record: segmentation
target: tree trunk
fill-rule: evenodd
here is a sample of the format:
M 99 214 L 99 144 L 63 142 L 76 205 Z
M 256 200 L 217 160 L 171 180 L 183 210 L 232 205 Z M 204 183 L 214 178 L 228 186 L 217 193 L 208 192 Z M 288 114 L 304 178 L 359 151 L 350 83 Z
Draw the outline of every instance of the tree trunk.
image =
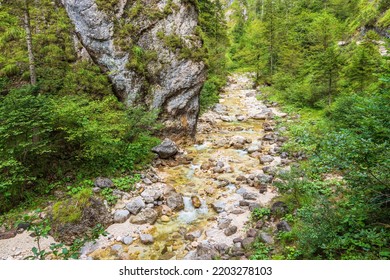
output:
M 35 58 L 33 53 L 31 29 L 30 21 L 30 17 L 28 4 L 28 0 L 24 0 L 24 26 L 26 34 L 26 38 L 28 53 L 29 61 L 30 79 L 31 85 L 36 85 L 37 80 L 35 66 Z

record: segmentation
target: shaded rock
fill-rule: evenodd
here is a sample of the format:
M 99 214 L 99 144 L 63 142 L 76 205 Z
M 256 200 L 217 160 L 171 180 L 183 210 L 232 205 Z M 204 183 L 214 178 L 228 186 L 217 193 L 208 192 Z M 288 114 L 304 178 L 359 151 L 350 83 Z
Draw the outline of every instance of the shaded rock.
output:
M 278 231 L 282 231 L 289 232 L 291 231 L 291 228 L 289 224 L 285 221 L 282 221 L 278 223 L 277 224 L 276 226 Z
M 230 226 L 224 230 L 224 234 L 227 236 L 230 236 L 236 233 L 238 228 L 236 227 L 238 226 Z
M 260 220 L 256 222 L 255 228 L 257 229 L 261 229 L 264 225 L 264 221 L 262 220 Z
M 148 234 L 140 234 L 139 237 L 142 244 L 146 245 L 154 243 L 154 239 L 152 235 Z
M 146 207 L 144 200 L 139 196 L 134 198 L 133 198 L 126 204 L 126 208 L 130 213 L 134 215 L 138 214 L 141 210 L 142 209 Z
M 95 187 L 100 188 L 110 188 L 114 187 L 114 184 L 112 180 L 108 178 L 98 177 L 95 181 L 94 183 Z
M 171 192 L 166 199 L 166 203 L 168 207 L 175 211 L 183 210 L 184 208 L 184 203 L 183 198 L 181 194 L 175 192 Z
M 201 206 L 201 201 L 199 197 L 197 196 L 192 196 L 191 199 L 192 205 L 196 208 L 200 208 Z
M 211 204 L 211 205 L 214 210 L 218 213 L 220 213 L 224 211 L 225 211 L 226 204 L 224 202 L 220 201 L 217 201 Z
M 161 144 L 152 148 L 152 152 L 157 153 L 161 159 L 167 159 L 173 156 L 178 153 L 178 148 L 176 144 L 171 140 L 167 138 L 161 143 Z
M 156 211 L 150 208 L 144 208 L 140 213 L 135 216 L 133 216 L 130 218 L 130 222 L 134 224 L 144 224 L 148 223 L 149 224 L 153 224 L 156 222 L 158 215 Z
M 5 239 L 9 239 L 15 237 L 17 234 L 17 230 L 15 229 L 13 230 L 12 230 L 0 233 L 0 240 Z
M 116 210 L 114 214 L 114 223 L 122 223 L 126 221 L 129 217 L 130 216 L 130 212 L 127 210 Z

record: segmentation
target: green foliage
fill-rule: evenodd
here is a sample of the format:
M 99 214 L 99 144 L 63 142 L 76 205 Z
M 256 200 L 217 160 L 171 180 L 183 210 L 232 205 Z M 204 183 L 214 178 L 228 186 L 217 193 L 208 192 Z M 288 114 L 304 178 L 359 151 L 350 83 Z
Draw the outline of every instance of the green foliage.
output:
M 102 195 L 109 205 L 115 205 L 118 199 L 118 197 L 117 196 L 113 194 L 113 190 L 109 188 L 104 188 L 101 193 Z
M 269 216 L 270 214 L 271 213 L 269 208 L 256 208 L 252 211 L 251 216 L 252 220 L 257 221 L 261 219 L 265 216 Z

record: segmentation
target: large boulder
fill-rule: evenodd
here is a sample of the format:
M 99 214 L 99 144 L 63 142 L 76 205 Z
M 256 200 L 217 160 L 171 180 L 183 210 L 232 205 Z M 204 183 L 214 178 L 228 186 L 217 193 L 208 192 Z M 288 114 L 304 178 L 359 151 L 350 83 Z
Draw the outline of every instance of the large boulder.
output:
M 161 143 L 161 144 L 152 148 L 152 152 L 157 153 L 159 157 L 163 159 L 167 159 L 177 154 L 178 150 L 178 148 L 176 144 L 171 140 L 167 138 Z

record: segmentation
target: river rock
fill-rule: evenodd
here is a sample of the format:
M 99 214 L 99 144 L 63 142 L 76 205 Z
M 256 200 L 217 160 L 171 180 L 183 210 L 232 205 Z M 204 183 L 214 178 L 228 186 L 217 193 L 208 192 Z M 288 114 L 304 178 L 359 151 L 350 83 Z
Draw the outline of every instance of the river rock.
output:
M 192 196 L 191 199 L 192 205 L 196 208 L 200 208 L 201 206 L 201 201 L 199 197 L 197 196 Z
M 230 236 L 236 233 L 238 228 L 236 227 L 238 226 L 231 226 L 229 227 L 224 230 L 224 234 L 227 236 Z
M 257 178 L 260 183 L 265 184 L 270 183 L 272 181 L 273 177 L 273 176 L 265 174 L 261 174 L 257 175 Z
M 139 196 L 134 198 L 133 198 L 126 204 L 126 208 L 130 213 L 134 215 L 138 214 L 141 210 L 142 209 L 146 207 L 144 200 Z
M 263 242 L 267 244 L 273 244 L 274 241 L 273 240 L 272 236 L 264 232 L 260 232 L 258 236 L 259 236 L 259 239 Z
M 256 229 L 251 228 L 251 229 L 248 230 L 246 234 L 247 234 L 247 237 L 256 237 L 258 232 Z
M 274 134 L 272 133 L 267 133 L 269 134 L 265 134 L 263 137 L 263 140 L 268 141 L 273 141 L 274 139 Z
M 208 241 L 203 241 L 198 244 L 196 252 L 197 258 L 197 259 L 206 260 L 210 260 L 220 255 L 219 254 L 219 253 L 212 244 Z
M 200 230 L 198 230 L 190 232 L 185 235 L 185 240 L 188 240 L 193 241 L 200 237 L 202 233 Z
M 272 215 L 280 217 L 287 213 L 287 206 L 284 202 L 280 201 L 277 201 L 273 203 L 271 207 L 271 213 Z
M 140 213 L 135 216 L 133 216 L 130 218 L 130 222 L 134 224 L 144 224 L 148 223 L 149 224 L 153 224 L 156 222 L 158 214 L 157 213 L 154 209 L 148 208 L 144 208 Z
M 264 164 L 265 163 L 269 163 L 273 161 L 274 159 L 272 156 L 268 155 L 264 155 L 260 157 L 260 163 Z
M 221 229 L 225 229 L 229 226 L 232 221 L 232 219 L 228 218 L 221 218 L 218 222 L 218 228 Z
M 161 159 L 167 159 L 177 154 L 178 150 L 178 148 L 176 144 L 171 140 L 167 138 L 161 143 L 161 144 L 152 148 L 152 152 L 157 153 Z
M 108 178 L 98 177 L 95 181 L 94 183 L 95 187 L 100 188 L 110 188 L 114 187 L 114 184 L 112 180 Z
M 251 154 L 255 152 L 257 152 L 261 150 L 261 145 L 259 144 L 253 143 L 255 144 L 251 144 L 247 149 L 247 151 L 250 155 Z
M 122 243 L 126 245 L 129 245 L 133 243 L 133 238 L 131 236 L 127 236 L 122 238 Z
M 141 193 L 141 197 L 143 198 L 146 203 L 152 203 L 157 200 L 162 196 L 162 192 L 160 190 L 150 189 L 146 189 Z
M 258 194 L 249 192 L 244 192 L 246 193 L 242 194 L 243 198 L 247 200 L 257 200 L 258 196 Z
M 122 223 L 126 221 L 129 217 L 130 216 L 130 212 L 127 210 L 116 210 L 114 214 L 114 223 Z
M 226 203 L 225 203 L 221 201 L 217 201 L 211 204 L 211 205 L 214 210 L 218 213 L 224 212 L 225 211 Z
M 139 237 L 142 244 L 147 245 L 154 243 L 154 239 L 152 235 L 148 234 L 140 234 Z
M 168 207 L 175 211 L 179 211 L 184 209 L 184 203 L 182 195 L 176 192 L 172 192 L 167 196 L 166 201 L 166 203 Z
M 234 136 L 233 136 L 230 142 L 230 146 L 232 146 L 237 149 L 242 149 L 245 144 L 246 142 L 247 144 L 247 139 L 244 137 L 240 135 L 236 135 Z
M 243 239 L 241 243 L 243 248 L 246 250 L 250 249 L 252 247 L 252 243 L 256 240 L 255 239 L 254 237 L 247 237 Z
M 241 200 L 240 202 L 239 200 L 239 206 L 246 207 L 244 206 L 248 206 L 251 204 L 249 202 L 245 200 Z
M 116 245 L 111 246 L 111 250 L 115 251 L 117 253 L 121 253 L 123 250 L 123 246 L 119 244 L 114 244 Z

